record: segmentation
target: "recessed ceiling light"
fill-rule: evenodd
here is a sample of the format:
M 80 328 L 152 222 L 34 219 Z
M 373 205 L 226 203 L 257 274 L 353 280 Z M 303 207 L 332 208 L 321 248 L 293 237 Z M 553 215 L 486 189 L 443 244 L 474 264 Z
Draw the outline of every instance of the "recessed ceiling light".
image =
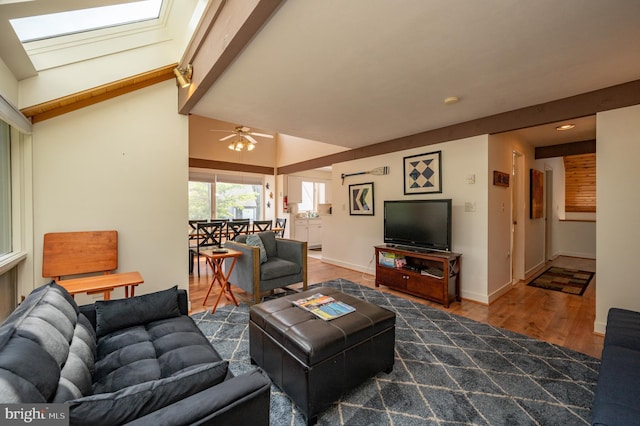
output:
M 561 131 L 573 129 L 575 126 L 575 124 L 564 124 L 566 125 L 557 126 L 556 129 L 557 131 Z
M 459 98 L 455 96 L 451 96 L 444 99 L 444 103 L 448 105 L 454 104 L 458 102 L 459 100 Z

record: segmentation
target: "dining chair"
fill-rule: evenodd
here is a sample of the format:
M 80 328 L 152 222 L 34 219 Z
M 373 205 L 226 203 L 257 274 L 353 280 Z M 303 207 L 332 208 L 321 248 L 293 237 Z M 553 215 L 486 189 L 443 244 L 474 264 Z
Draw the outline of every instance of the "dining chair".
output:
M 275 228 L 281 228 L 281 230 L 276 231 L 276 236 L 282 238 L 284 238 L 284 232 L 286 227 L 286 223 L 287 219 L 285 218 L 276 218 L 275 224 Z
M 201 249 L 206 248 L 221 247 L 225 221 L 215 221 L 213 222 L 200 222 L 196 224 L 197 241 L 193 258 L 197 259 L 198 267 L 198 276 L 200 276 L 200 267 L 199 262 Z M 193 272 L 193 266 L 189 269 Z M 192 253 L 194 248 L 191 247 Z
M 272 228 L 273 224 L 271 220 L 261 220 L 263 221 L 254 220 L 253 223 L 252 228 L 252 232 L 255 233 L 259 232 L 270 231 Z
M 232 220 L 227 222 L 227 240 L 233 241 L 240 235 L 249 234 L 249 228 L 250 222 L 247 218 L 247 220 Z

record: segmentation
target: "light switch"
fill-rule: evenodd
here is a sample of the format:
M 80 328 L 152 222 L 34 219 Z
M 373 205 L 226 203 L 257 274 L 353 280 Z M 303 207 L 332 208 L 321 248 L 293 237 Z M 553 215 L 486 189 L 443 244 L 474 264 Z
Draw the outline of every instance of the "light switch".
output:
M 476 210 L 476 206 L 475 202 L 465 202 L 465 212 L 475 212 Z
M 475 174 L 470 174 L 466 176 L 467 183 L 470 184 L 475 184 Z

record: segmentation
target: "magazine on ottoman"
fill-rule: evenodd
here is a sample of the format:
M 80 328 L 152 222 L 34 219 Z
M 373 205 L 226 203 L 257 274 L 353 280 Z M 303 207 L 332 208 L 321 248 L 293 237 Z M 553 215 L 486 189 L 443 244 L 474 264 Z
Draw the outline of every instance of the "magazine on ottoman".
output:
M 355 308 L 343 302 L 335 300 L 333 297 L 327 296 L 320 293 L 317 293 L 309 297 L 293 301 L 293 304 L 302 308 L 312 313 L 323 320 L 331 320 L 355 311 Z

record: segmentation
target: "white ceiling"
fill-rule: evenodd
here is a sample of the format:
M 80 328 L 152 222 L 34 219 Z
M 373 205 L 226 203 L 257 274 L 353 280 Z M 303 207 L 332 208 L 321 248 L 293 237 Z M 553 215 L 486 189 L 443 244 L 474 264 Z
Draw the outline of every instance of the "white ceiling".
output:
M 363 146 L 640 79 L 640 0 L 349 0 L 287 0 L 274 14 L 264 27 L 190 113 L 351 148 Z M 445 105 L 443 99 L 455 95 L 461 100 L 456 105 Z M 596 138 L 593 128 L 587 140 Z M 557 143 L 549 139 L 545 144 Z

